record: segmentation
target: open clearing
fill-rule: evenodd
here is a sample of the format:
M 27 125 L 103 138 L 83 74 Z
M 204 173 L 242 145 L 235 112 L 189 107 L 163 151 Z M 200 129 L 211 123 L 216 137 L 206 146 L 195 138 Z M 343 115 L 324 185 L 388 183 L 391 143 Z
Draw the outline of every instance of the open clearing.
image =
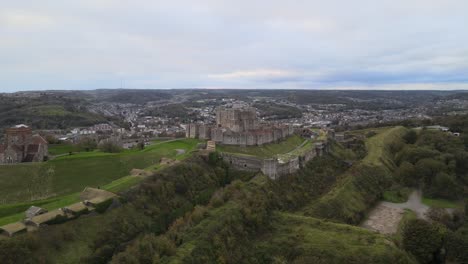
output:
M 399 223 L 403 217 L 404 211 L 403 209 L 390 207 L 384 204 L 385 203 L 381 203 L 375 207 L 370 213 L 368 218 L 361 226 L 368 229 L 384 234 L 393 234 L 397 232 Z
M 218 151 L 222 152 L 239 154 L 255 156 L 266 158 L 272 157 L 278 154 L 284 154 L 292 151 L 302 144 L 304 141 L 304 139 L 297 135 L 293 135 L 284 140 L 277 143 L 271 143 L 260 146 L 244 146 L 246 147 L 239 146 L 219 145 L 216 147 Z

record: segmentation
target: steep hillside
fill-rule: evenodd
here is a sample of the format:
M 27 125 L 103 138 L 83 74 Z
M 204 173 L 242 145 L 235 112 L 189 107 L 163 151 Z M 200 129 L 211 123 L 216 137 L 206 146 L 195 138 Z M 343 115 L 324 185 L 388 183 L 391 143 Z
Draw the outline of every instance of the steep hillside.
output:
M 391 174 L 395 167 L 393 163 L 394 147 L 399 144 L 407 130 L 403 127 L 387 128 L 374 136 L 366 140 L 367 156 L 361 161 L 356 163 L 347 171 L 341 177 L 341 179 L 331 191 L 319 199 L 304 208 L 304 214 L 312 216 L 330 219 L 341 222 L 352 224 L 358 224 L 363 218 L 367 210 L 382 197 L 383 193 L 391 185 Z

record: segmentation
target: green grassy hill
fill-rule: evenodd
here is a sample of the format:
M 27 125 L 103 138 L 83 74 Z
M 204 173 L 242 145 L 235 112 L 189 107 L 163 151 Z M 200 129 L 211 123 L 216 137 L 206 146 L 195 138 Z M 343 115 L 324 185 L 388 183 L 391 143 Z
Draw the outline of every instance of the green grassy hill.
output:
M 110 119 L 102 115 L 89 112 L 86 106 L 89 105 L 89 98 L 80 93 L 74 94 L 64 94 L 57 92 L 58 93 L 42 94 L 31 97 L 21 95 L 11 96 L 0 95 L 0 128 L 10 127 L 17 124 L 24 123 L 30 125 L 36 129 L 53 129 L 57 128 L 62 129 L 79 126 L 89 126 L 95 124 L 109 121 Z
M 174 141 L 157 143 L 147 147 L 143 150 L 130 150 L 119 153 L 86 152 L 57 158 L 43 163 L 38 163 L 7 165 L 0 166 L 0 225 L 21 219 L 24 211 L 31 205 L 41 206 L 50 209 L 55 209 L 72 203 L 78 199 L 78 193 L 88 186 L 104 188 L 113 191 L 120 191 L 142 179 L 128 175 L 133 168 L 142 169 L 158 164 L 162 157 L 181 159 L 188 157 L 199 141 L 194 139 L 184 139 Z M 178 155 L 176 149 L 185 149 L 185 154 Z
M 327 155 L 310 162 L 306 169 L 275 182 L 264 175 L 235 171 L 217 159 L 204 160 L 200 158 L 188 159 L 172 167 L 162 169 L 128 192 L 122 193 L 124 206 L 94 217 L 85 217 L 12 239 L 4 242 L 0 240 L 0 245 L 10 258 L 19 244 L 28 249 L 14 260 L 22 261 L 42 255 L 44 263 L 150 263 L 156 260 L 161 263 L 413 263 L 412 259 L 395 245 L 390 238 L 360 228 L 303 215 L 299 205 L 307 201 L 320 199 L 336 179 L 330 176 L 337 175 L 344 169 L 338 158 Z M 62 159 L 71 161 L 77 157 L 70 156 Z M 154 149 L 146 149 L 150 154 Z
M 332 190 L 318 200 L 305 207 L 303 211 L 307 215 L 330 219 L 351 224 L 357 224 L 363 219 L 368 208 L 380 199 L 385 191 L 391 183 L 391 173 L 394 168 L 392 157 L 391 146 L 398 142 L 407 130 L 402 127 L 394 127 L 380 130 L 378 134 L 366 140 L 367 155 L 363 160 L 354 164 L 349 170 L 345 172 Z
M 229 200 L 222 205 L 210 206 L 192 212 L 179 221 L 163 236 L 169 239 L 176 239 L 176 248 L 170 255 L 162 258 L 160 262 L 174 264 L 191 262 L 196 263 L 200 262 L 211 263 L 210 260 L 216 259 L 221 262 L 225 261 L 243 263 L 416 263 L 405 252 L 397 247 L 390 238 L 358 227 L 334 223 L 310 217 L 303 216 L 300 212 L 294 212 L 276 211 L 271 203 L 271 191 L 266 177 L 258 176 L 247 183 L 236 183 L 223 191 Z
M 274 252 L 279 256 L 287 256 L 293 254 L 299 254 L 300 263 L 415 263 L 404 251 L 395 246 L 389 238 L 367 230 L 357 227 L 329 222 L 314 218 L 291 213 L 277 212 L 272 219 L 272 230 L 271 234 L 265 235 L 257 244 L 261 251 Z

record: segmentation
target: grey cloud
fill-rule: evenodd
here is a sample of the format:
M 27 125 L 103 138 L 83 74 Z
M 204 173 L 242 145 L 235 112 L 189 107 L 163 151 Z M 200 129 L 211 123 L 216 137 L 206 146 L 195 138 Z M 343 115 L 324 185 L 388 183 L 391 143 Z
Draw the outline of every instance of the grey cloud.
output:
M 102 0 L 66 1 L 8 1 L 4 0 L 0 14 L 0 91 L 11 91 L 23 89 L 85 89 L 119 87 L 122 78 L 130 88 L 219 87 L 250 88 L 334 88 L 343 86 L 385 88 L 398 84 L 403 88 L 420 87 L 432 88 L 444 83 L 456 89 L 468 82 L 468 31 L 464 28 L 468 21 L 468 2 L 452 0 L 376 1 L 365 0 L 347 1 L 249 1 L 245 0 L 229 1 L 218 0 L 190 1 L 118 1 Z

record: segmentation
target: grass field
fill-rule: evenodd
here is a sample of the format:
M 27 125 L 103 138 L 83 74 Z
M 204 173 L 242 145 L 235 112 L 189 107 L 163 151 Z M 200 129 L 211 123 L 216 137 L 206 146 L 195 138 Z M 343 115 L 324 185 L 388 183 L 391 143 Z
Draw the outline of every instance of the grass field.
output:
M 305 141 L 300 145 L 291 151 L 287 153 L 283 154 L 279 154 L 277 155 L 280 160 L 284 162 L 285 162 L 291 159 L 299 156 L 302 155 L 313 148 L 315 146 L 314 145 L 311 140 L 306 140 L 308 141 Z
M 143 151 L 131 150 L 116 154 L 96 152 L 82 153 L 62 157 L 43 163 L 20 164 L 5 166 L 0 166 L 0 197 L 1 201 L 0 210 L 0 225 L 17 221 L 23 218 L 24 211 L 32 205 L 40 206 L 49 209 L 56 209 L 76 202 L 81 191 L 88 186 L 95 187 L 99 186 L 104 189 L 117 192 L 127 189 L 139 182 L 142 178 L 128 176 L 131 169 L 136 168 L 143 169 L 159 163 L 160 157 L 165 157 L 177 159 L 183 159 L 191 155 L 191 151 L 195 149 L 199 141 L 192 139 L 183 139 L 174 141 L 163 142 L 148 146 Z M 183 149 L 186 153 L 178 155 L 176 149 Z
M 79 201 L 79 193 L 75 193 L 68 195 L 47 199 L 26 203 L 21 203 L 5 205 L 0 206 L 0 226 L 14 222 L 24 219 L 25 215 L 25 211 L 31 206 L 36 206 L 51 210 L 64 207 L 71 204 L 75 203 Z
M 443 199 L 437 199 L 425 198 L 425 197 L 422 199 L 422 203 L 428 206 L 436 208 L 462 208 L 463 206 L 463 202 L 452 201 Z
M 278 154 L 284 154 L 289 152 L 293 150 L 299 146 L 304 142 L 304 139 L 296 135 L 294 135 L 284 140 L 277 143 L 273 143 L 267 144 L 260 146 L 248 146 L 244 147 L 238 146 L 231 146 L 223 145 L 225 146 L 220 145 L 216 147 L 218 151 L 222 152 L 231 153 L 235 153 L 239 154 L 255 156 L 267 158 L 272 157 Z
M 58 155 L 65 154 L 76 151 L 75 149 L 77 149 L 71 144 L 55 144 L 53 145 L 49 145 L 48 149 L 49 153 L 49 155 L 54 156 Z

